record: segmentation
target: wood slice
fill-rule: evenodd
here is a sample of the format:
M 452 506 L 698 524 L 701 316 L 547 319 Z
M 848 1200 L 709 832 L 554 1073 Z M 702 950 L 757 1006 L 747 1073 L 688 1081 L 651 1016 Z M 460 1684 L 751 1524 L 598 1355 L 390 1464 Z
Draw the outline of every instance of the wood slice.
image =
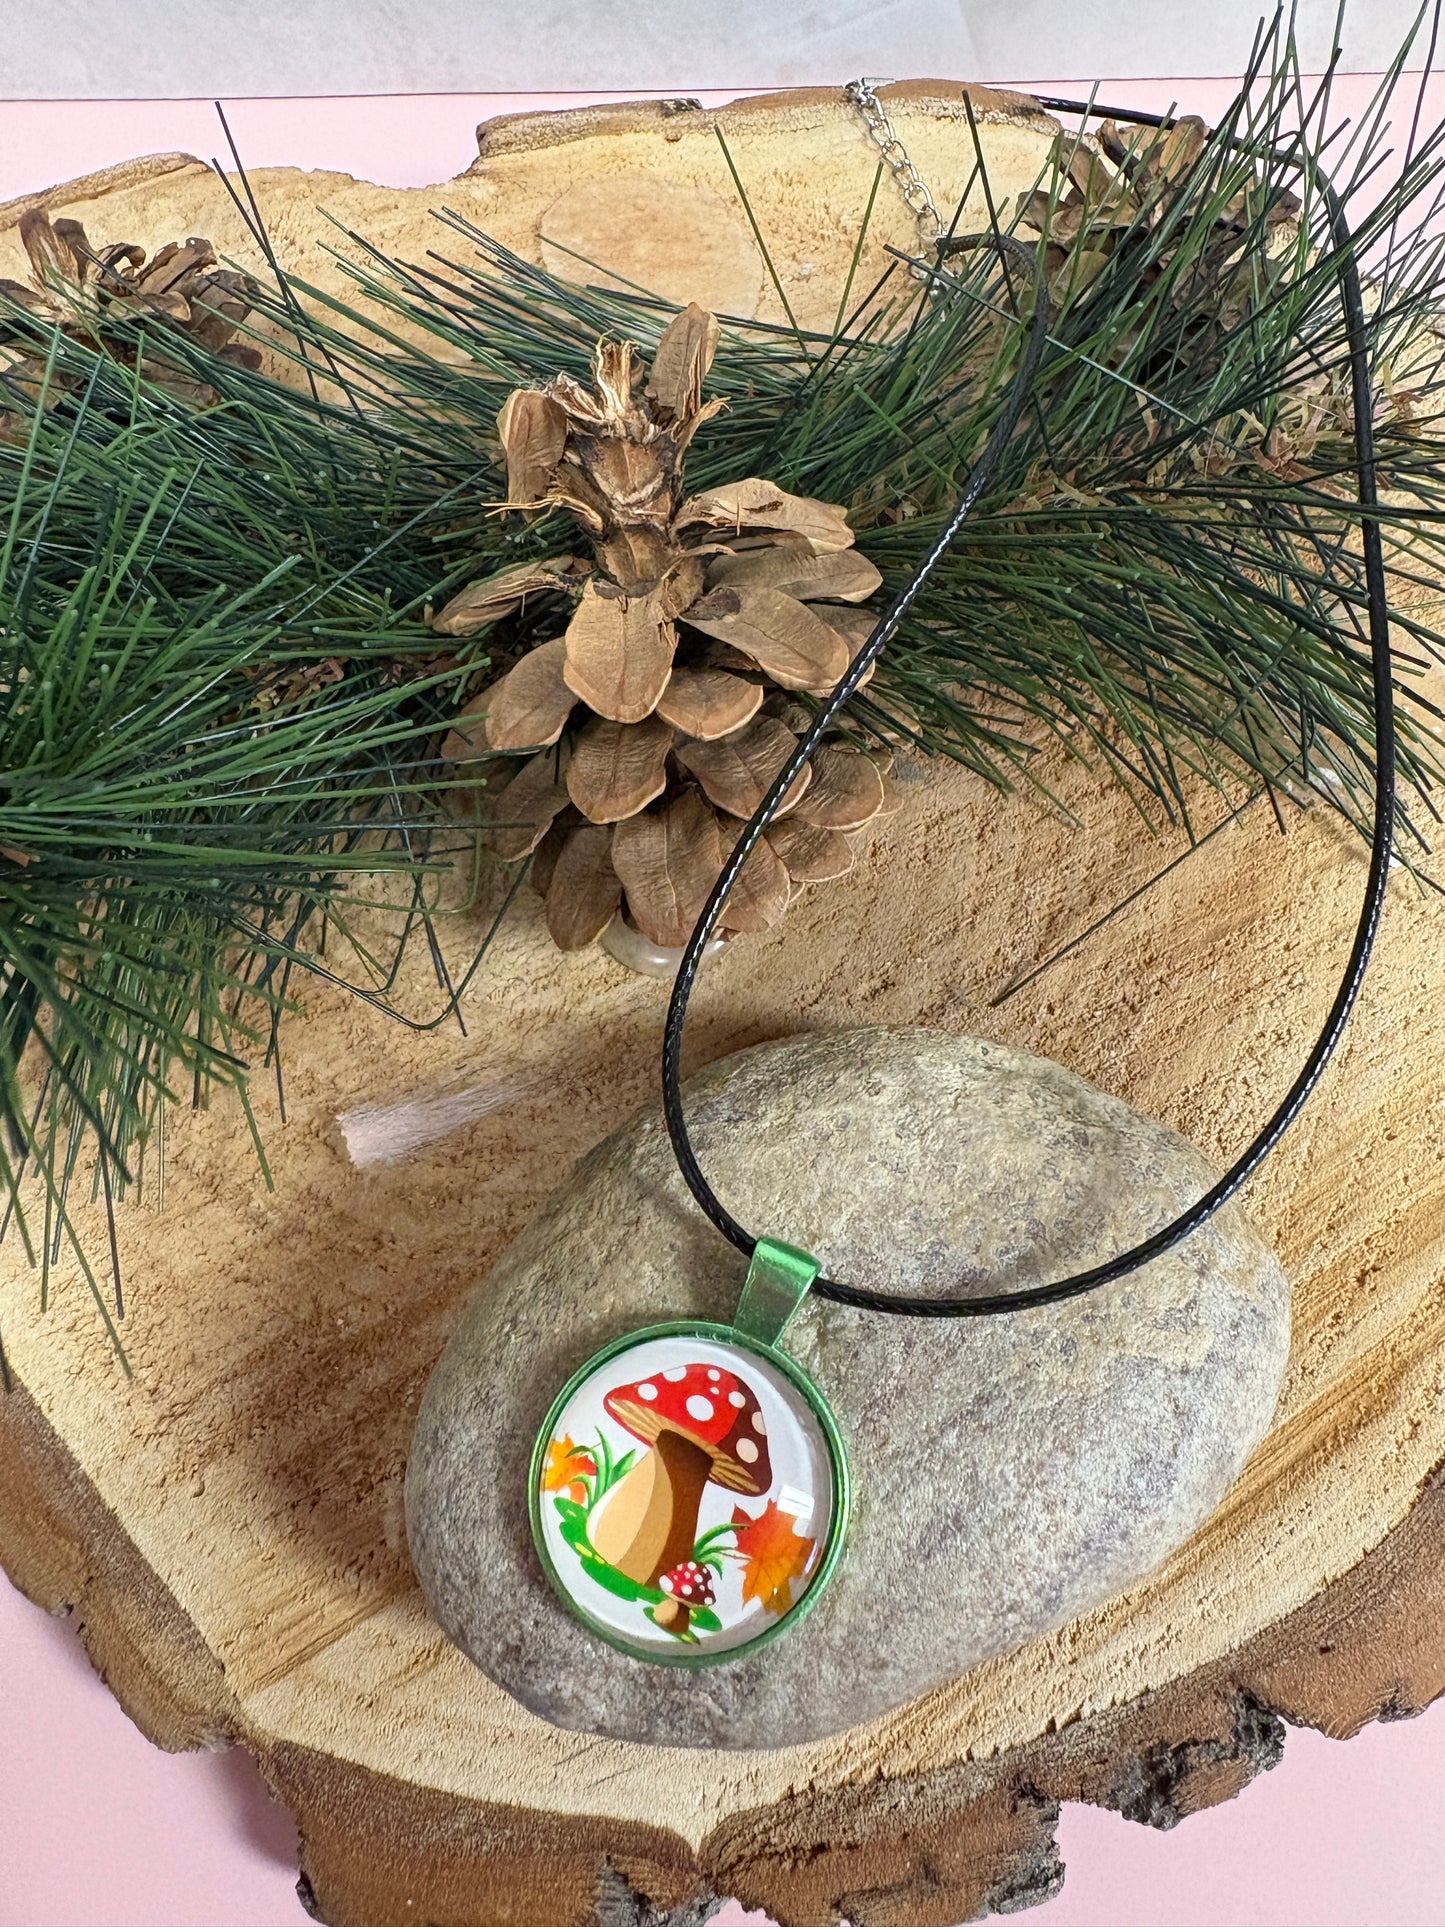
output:
M 317 983 L 285 1046 L 287 1121 L 256 1087 L 276 1189 L 266 1190 L 239 1110 L 223 1099 L 171 1127 L 165 1208 L 122 1214 L 132 1378 L 123 1377 L 79 1280 L 61 1272 L 45 1315 L 16 1246 L 4 1248 L 0 1303 L 19 1390 L 0 1402 L 0 1560 L 32 1599 L 73 1614 L 95 1662 L 141 1728 L 165 1747 L 245 1744 L 298 1819 L 305 1895 L 332 1927 L 567 1927 L 730 1892 L 792 1927 L 934 1927 L 1046 1897 L 1061 1876 L 1052 1834 L 1060 1800 L 1098 1801 L 1156 1826 L 1233 1795 L 1279 1752 L 1281 1716 L 1345 1737 L 1370 1718 L 1415 1712 L 1444 1688 L 1445 1308 L 1435 1287 L 1445 1246 L 1445 903 L 1396 880 L 1375 968 L 1339 1059 L 1247 1200 L 1295 1282 L 1295 1349 L 1276 1425 L 1216 1515 L 1147 1580 L 1084 1618 L 870 1725 L 805 1749 L 689 1756 L 550 1729 L 473 1670 L 428 1620 L 405 1556 L 401 1477 L 419 1392 L 467 1292 L 580 1154 L 654 1092 L 665 990 L 594 951 L 559 958 L 531 899 L 505 926 L 457 1026 L 410 1032 Z M 738 941 L 702 974 L 688 1046 L 692 1065 L 768 1037 L 868 1021 L 964 1028 L 1044 1052 L 1188 1134 L 1221 1163 L 1246 1140 L 1294 1075 L 1335 986 L 1365 879 L 1363 848 L 1320 810 L 1281 834 L 1258 806 L 1013 997 L 991 1002 L 1166 865 L 1180 845 L 1140 838 L 1133 809 L 1100 777 L 1051 749 L 1040 774 L 1085 829 L 1025 798 L 998 799 L 962 770 L 904 771 L 905 806 L 870 832 L 848 877 L 809 891 L 774 932 Z M 720 120 L 797 303 L 828 319 L 875 170 L 872 152 L 838 93 L 747 102 L 715 116 L 642 105 L 483 128 L 481 161 L 446 188 L 408 196 L 334 176 L 263 170 L 254 183 L 287 265 L 334 288 L 318 202 L 385 247 L 418 256 L 433 240 L 424 210 L 444 201 L 535 260 L 545 209 L 579 177 L 612 171 L 731 193 L 712 125 Z M 39 198 L 87 221 L 92 239 L 158 243 L 197 231 L 249 256 L 222 190 L 200 166 L 164 156 Z M 896 117 L 943 203 L 972 166 L 958 89 L 937 81 L 894 90 Z M 407 1099 L 454 1128 L 393 1162 L 352 1163 L 340 1114 Z M 1026 185 L 1050 128 L 1020 103 L 976 95 L 1000 190 Z M 422 947 L 400 987 L 411 1011 L 433 1014 L 440 1000 Z M 911 239 L 908 215 L 883 194 L 873 244 Z M 469 956 L 480 925 L 460 917 L 441 929 L 451 963 Z M 19 265 L 13 233 L 0 231 L 0 274 Z

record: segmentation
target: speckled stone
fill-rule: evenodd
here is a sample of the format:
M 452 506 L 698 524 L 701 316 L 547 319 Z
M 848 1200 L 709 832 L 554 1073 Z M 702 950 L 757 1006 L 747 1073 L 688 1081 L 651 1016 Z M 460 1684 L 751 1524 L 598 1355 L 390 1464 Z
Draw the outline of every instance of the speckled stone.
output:
M 745 1266 L 696 1211 L 676 1171 L 658 1109 L 641 1112 L 593 1151 L 477 1289 L 425 1391 L 405 1489 L 411 1551 L 435 1618 L 484 1671 L 532 1711 L 567 1728 L 668 1745 L 768 1748 L 811 1740 L 868 1719 L 1073 1618 L 1149 1572 L 1214 1509 L 1269 1423 L 1286 1366 L 1289 1290 L 1278 1262 L 1236 1209 L 1226 1208 L 1179 1250 L 1101 1291 L 1054 1307 L 974 1321 L 917 1321 L 808 1301 L 786 1342 L 830 1400 L 848 1445 L 856 1505 L 845 1559 L 809 1613 L 763 1650 L 697 1673 L 659 1667 L 608 1648 L 569 1616 L 546 1581 L 529 1536 L 527 1458 L 553 1396 L 577 1365 L 627 1329 L 670 1318 L 731 1320 Z M 764 1044 L 715 1064 L 688 1085 L 688 1114 L 703 1165 L 723 1199 L 745 1224 L 813 1250 L 833 1275 L 900 1291 L 950 1293 L 1025 1286 L 1099 1260 L 1146 1234 L 1199 1195 L 1214 1174 L 1188 1142 L 1054 1064 L 998 1045 L 921 1030 L 871 1029 Z

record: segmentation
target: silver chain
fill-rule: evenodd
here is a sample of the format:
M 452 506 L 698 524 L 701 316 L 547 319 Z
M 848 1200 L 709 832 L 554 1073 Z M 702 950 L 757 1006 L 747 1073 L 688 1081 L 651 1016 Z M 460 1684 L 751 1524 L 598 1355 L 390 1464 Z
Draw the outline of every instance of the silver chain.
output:
M 845 90 L 847 99 L 859 109 L 874 143 L 897 181 L 904 200 L 914 216 L 923 253 L 929 253 L 946 231 L 929 189 L 919 174 L 911 156 L 877 96 L 876 87 L 891 83 L 877 76 L 860 78 L 849 83 Z M 916 264 L 910 269 L 916 278 L 933 280 L 928 270 Z

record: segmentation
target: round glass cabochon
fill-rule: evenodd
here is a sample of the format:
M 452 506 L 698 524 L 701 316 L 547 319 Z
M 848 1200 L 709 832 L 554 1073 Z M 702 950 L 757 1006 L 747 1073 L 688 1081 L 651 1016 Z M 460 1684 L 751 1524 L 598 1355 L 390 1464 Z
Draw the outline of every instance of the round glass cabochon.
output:
M 786 1370 L 716 1329 L 718 1337 L 694 1330 L 645 1333 L 586 1365 L 553 1408 L 534 1460 L 533 1520 L 551 1577 L 571 1606 L 605 1637 L 647 1658 L 686 1662 L 734 1652 L 783 1625 L 830 1569 L 843 1507 L 832 1427 Z

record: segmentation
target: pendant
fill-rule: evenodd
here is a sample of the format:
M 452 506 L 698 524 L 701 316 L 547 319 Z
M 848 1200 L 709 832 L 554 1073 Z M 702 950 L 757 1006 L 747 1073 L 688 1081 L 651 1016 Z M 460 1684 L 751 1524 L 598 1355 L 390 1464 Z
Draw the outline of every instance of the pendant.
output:
M 700 1665 L 738 1657 L 783 1632 L 813 1603 L 838 1562 L 848 1519 L 848 1477 L 841 1435 L 824 1397 L 778 1343 L 820 1269 L 811 1255 L 763 1238 L 755 1249 L 734 1325 L 676 1321 L 631 1332 L 590 1358 L 565 1385 L 550 1409 L 531 1458 L 530 1507 L 533 1536 L 545 1570 L 568 1609 L 602 1639 L 638 1657 L 666 1664 Z

